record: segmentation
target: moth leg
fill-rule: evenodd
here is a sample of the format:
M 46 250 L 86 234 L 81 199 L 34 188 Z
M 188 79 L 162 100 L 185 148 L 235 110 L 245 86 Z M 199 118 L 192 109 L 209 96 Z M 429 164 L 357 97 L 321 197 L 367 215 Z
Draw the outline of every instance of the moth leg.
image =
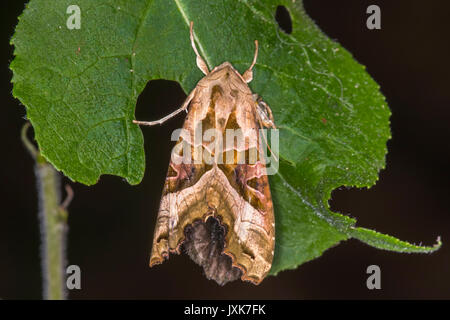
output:
M 263 101 L 261 101 L 264 105 L 265 107 L 266 112 L 267 110 L 267 114 L 269 118 L 268 124 L 269 122 L 269 127 L 276 129 L 275 121 L 273 115 L 271 108 Z
M 159 124 L 160 125 L 166 121 L 177 115 L 179 113 L 187 109 L 189 105 L 195 94 L 195 88 L 189 95 L 186 99 L 181 107 L 170 114 L 158 120 L 152 121 L 146 122 L 148 121 L 141 121 L 133 120 L 133 123 L 140 125 L 151 126 Z
M 268 104 L 263 101 L 257 94 L 253 94 L 253 98 L 256 103 L 256 113 L 261 126 L 268 128 L 276 129 L 275 123 L 272 111 Z
M 242 76 L 245 82 L 248 83 L 253 80 L 253 72 L 252 70 L 256 62 L 258 54 L 258 42 L 259 41 L 255 40 L 255 51 L 253 60 L 251 66 L 246 70 Z
M 267 103 L 265 103 L 256 93 L 252 96 L 256 103 L 256 112 L 258 120 L 259 123 L 261 128 L 264 127 L 272 129 L 276 129 L 275 122 L 273 116 L 272 110 L 270 108 Z M 267 138 L 263 133 L 263 136 L 264 142 L 276 161 L 278 161 L 278 159 L 277 155 L 273 152 L 268 143 Z
M 196 62 L 199 69 L 206 75 L 210 72 L 209 71 L 206 63 L 199 53 L 196 47 L 193 32 L 193 21 L 191 21 L 190 24 L 190 38 L 192 47 L 196 55 Z

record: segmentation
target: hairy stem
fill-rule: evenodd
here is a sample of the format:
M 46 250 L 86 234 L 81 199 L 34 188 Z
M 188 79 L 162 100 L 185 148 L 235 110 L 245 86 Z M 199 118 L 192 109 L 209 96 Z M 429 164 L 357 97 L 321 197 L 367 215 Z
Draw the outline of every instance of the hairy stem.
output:
M 72 190 L 67 185 L 66 189 L 68 194 L 67 198 L 61 206 L 61 176 L 57 170 L 40 155 L 39 151 L 34 146 L 27 138 L 27 130 L 30 126 L 28 122 L 22 129 L 22 140 L 25 146 L 35 160 L 35 172 L 37 183 L 41 240 L 41 263 L 43 283 L 43 298 L 49 300 L 61 300 L 66 298 L 65 272 L 66 262 L 66 252 L 67 212 L 66 208 L 72 196 Z

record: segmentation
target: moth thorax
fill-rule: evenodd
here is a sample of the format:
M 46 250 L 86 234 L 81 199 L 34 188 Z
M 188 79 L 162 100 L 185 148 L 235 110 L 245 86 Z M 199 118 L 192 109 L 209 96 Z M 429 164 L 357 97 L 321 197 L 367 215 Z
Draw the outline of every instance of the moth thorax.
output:
M 191 225 L 186 226 L 185 231 L 185 240 L 183 244 L 184 249 L 193 261 L 203 267 L 206 277 L 216 281 L 220 286 L 232 281 L 239 279 L 243 272 L 238 268 L 232 266 L 232 258 L 222 252 L 225 245 L 226 227 L 221 224 L 215 217 L 209 217 L 206 222 L 199 220 L 194 221 Z

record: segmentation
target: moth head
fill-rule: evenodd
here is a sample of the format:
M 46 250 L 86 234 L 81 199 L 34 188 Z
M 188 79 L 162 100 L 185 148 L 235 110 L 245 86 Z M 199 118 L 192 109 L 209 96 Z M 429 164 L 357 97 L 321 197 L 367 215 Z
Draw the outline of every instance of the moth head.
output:
M 248 70 L 241 75 L 238 70 L 234 68 L 232 64 L 229 62 L 225 62 L 217 66 L 213 69 L 209 75 L 212 79 L 226 78 L 227 81 L 228 79 L 229 78 L 236 77 L 240 79 L 242 81 L 246 83 L 250 82 L 248 79 L 249 75 L 249 71 Z M 250 70 L 250 74 L 251 76 L 251 72 Z
M 217 72 L 218 72 L 222 69 L 228 69 L 233 72 L 243 81 L 247 83 L 249 83 L 253 78 L 253 68 L 256 63 L 257 58 L 258 54 L 258 42 L 259 41 L 255 40 L 255 51 L 253 60 L 250 66 L 242 75 L 233 67 L 231 63 L 227 62 L 225 62 L 220 65 L 216 67 L 212 70 L 212 73 Z

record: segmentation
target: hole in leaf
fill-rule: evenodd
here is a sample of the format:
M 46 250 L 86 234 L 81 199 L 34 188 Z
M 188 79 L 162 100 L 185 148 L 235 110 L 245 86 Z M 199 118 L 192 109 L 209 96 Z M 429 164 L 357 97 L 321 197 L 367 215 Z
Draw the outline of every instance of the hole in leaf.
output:
M 148 82 L 145 88 L 141 93 L 138 98 L 135 115 L 137 120 L 148 121 L 157 120 L 169 114 L 179 108 L 186 98 L 186 95 L 179 84 L 175 81 L 161 80 L 153 80 Z M 184 119 L 183 114 L 182 113 L 164 123 L 165 126 L 170 125 L 174 122 L 181 119 L 181 125 Z
M 176 129 L 181 128 L 186 117 L 186 113 L 182 112 L 160 125 L 150 126 L 142 126 L 141 130 L 144 136 L 144 140 L 146 155 L 146 175 L 149 174 L 153 178 L 147 181 L 153 181 L 152 185 L 152 194 L 161 194 L 161 187 L 164 183 L 165 178 L 170 159 L 171 152 L 175 142 L 171 140 L 172 132 Z M 175 81 L 161 80 L 153 80 L 148 82 L 145 88 L 138 97 L 135 113 L 135 119 L 143 121 L 152 121 L 160 119 L 174 111 L 180 107 L 186 98 L 186 95 L 179 84 Z
M 135 113 L 135 119 L 142 121 L 152 121 L 161 119 L 179 108 L 183 103 L 186 98 L 186 95 L 179 84 L 175 81 L 161 80 L 153 80 L 148 82 L 145 88 L 138 97 Z M 153 146 L 157 143 L 161 153 L 170 155 L 170 152 L 173 142 L 171 142 L 171 135 L 174 130 L 182 127 L 186 116 L 185 111 L 170 119 L 160 125 L 150 126 L 142 126 L 141 129 L 144 134 L 146 146 L 150 140 Z
M 282 31 L 288 34 L 292 34 L 292 22 L 291 17 L 289 12 L 285 6 L 279 5 L 276 10 L 275 19 L 279 26 Z

